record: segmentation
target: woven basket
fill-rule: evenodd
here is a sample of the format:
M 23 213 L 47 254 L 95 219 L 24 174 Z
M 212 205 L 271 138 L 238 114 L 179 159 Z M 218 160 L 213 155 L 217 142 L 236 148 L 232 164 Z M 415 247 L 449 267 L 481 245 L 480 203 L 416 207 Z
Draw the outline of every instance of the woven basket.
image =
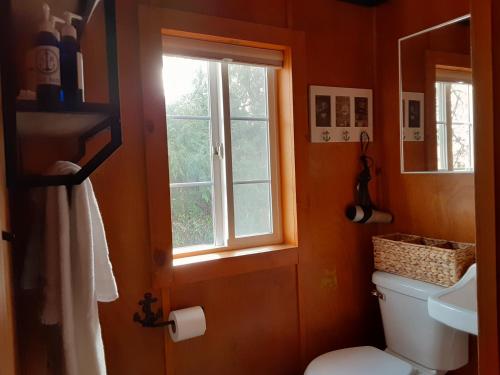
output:
M 397 233 L 388 235 L 373 236 L 375 268 L 378 270 L 396 274 L 406 277 L 447 287 L 454 285 L 463 275 L 470 265 L 475 262 L 475 244 L 453 242 Z

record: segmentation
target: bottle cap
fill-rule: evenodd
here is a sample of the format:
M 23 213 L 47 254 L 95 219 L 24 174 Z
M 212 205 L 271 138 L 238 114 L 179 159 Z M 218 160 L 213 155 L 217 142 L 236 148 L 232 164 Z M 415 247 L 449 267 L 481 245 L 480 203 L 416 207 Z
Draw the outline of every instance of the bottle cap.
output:
M 56 28 L 56 23 L 62 23 L 66 22 L 64 20 L 60 18 L 55 16 L 51 16 L 50 21 L 51 19 L 51 26 L 52 30 L 51 31 L 56 37 L 59 42 L 60 38 L 60 34 L 58 30 Z
M 76 14 L 75 14 L 68 11 L 64 12 L 64 17 L 65 23 L 62 28 L 61 31 L 62 36 L 69 36 L 75 38 L 73 39 L 77 39 L 77 33 L 76 29 L 72 24 L 73 19 L 83 20 L 81 19 L 84 19 L 80 16 Z
M 43 17 L 43 19 L 40 25 L 39 30 L 39 31 L 43 31 L 52 32 L 52 26 L 50 12 L 50 8 L 48 4 L 44 3 L 42 7 Z
M 62 23 L 65 21 L 61 19 L 50 14 L 50 8 L 48 4 L 44 3 L 42 7 L 43 15 L 43 19 L 41 25 L 40 23 L 39 31 L 44 32 L 49 32 L 53 34 L 58 40 L 60 39 L 60 35 L 55 26 L 57 22 Z

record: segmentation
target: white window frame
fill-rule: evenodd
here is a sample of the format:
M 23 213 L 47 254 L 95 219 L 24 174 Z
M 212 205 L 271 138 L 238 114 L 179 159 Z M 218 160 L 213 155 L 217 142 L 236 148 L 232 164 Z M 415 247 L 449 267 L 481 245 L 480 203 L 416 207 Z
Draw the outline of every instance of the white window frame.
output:
M 276 92 L 277 88 L 275 68 L 266 67 L 267 117 L 231 117 L 230 113 L 228 69 L 230 62 L 208 60 L 209 99 L 210 116 L 198 116 L 202 119 L 208 119 L 210 123 L 212 155 L 212 183 L 199 183 L 170 184 L 170 188 L 180 185 L 187 186 L 213 185 L 212 193 L 214 233 L 214 245 L 196 245 L 173 249 L 174 257 L 186 256 L 194 253 L 207 253 L 215 251 L 240 249 L 270 245 L 282 243 L 282 227 L 280 185 L 277 101 Z M 270 183 L 271 197 L 271 218 L 272 232 L 241 237 L 235 237 L 235 224 L 231 143 L 231 120 L 262 121 L 268 121 L 269 163 L 270 180 L 255 180 L 238 183 Z M 167 114 L 167 118 L 178 118 L 183 116 L 171 116 Z M 195 57 L 185 56 L 191 59 Z

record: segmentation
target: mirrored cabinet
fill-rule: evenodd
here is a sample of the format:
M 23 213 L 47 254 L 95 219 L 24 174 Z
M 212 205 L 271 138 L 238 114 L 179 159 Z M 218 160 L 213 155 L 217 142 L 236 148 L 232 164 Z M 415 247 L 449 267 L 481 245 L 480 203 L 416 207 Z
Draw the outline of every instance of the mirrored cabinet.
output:
M 474 126 L 472 74 L 470 50 L 470 16 L 465 16 L 403 38 L 399 40 L 400 86 L 401 167 L 402 173 L 472 173 L 474 169 Z

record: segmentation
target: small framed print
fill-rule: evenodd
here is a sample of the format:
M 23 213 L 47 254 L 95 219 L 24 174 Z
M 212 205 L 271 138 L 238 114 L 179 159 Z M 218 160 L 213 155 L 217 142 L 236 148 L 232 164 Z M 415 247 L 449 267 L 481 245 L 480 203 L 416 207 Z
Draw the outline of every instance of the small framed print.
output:
M 350 107 L 350 96 L 335 96 L 335 120 L 336 127 L 350 127 L 351 114 Z
M 315 98 L 315 106 L 316 110 L 315 114 L 316 118 L 316 126 L 321 127 L 330 127 L 331 121 L 331 106 L 330 97 L 325 95 L 317 95 Z
M 355 127 L 368 128 L 369 124 L 369 120 L 368 109 L 369 107 L 368 102 L 368 98 L 366 97 L 355 97 L 354 99 L 355 113 Z
M 310 100 L 310 114 L 311 142 L 316 143 L 343 142 L 359 142 L 360 138 L 362 132 L 367 132 L 371 141 L 373 136 L 372 90 L 366 89 L 339 88 L 335 87 L 317 86 L 310 86 L 309 92 Z
M 403 92 L 402 98 L 403 134 L 403 141 L 424 141 L 424 104 L 424 93 L 412 92 Z

